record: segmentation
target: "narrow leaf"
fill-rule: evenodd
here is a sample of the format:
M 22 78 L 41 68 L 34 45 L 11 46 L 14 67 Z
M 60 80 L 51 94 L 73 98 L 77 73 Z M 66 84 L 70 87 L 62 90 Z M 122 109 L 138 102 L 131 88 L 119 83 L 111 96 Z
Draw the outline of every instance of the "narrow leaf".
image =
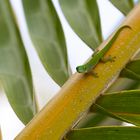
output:
M 53 79 L 56 82 L 61 86 L 64 84 L 69 77 L 71 72 L 70 71 L 67 58 L 67 53 L 64 35 L 63 32 L 59 19 L 53 5 L 51 0 L 22 0 L 23 4 L 27 21 L 28 26 L 31 37 L 32 40 L 39 56 L 45 68 Z
M 128 63 L 125 68 L 121 71 L 120 77 L 124 77 L 129 78 L 134 80 L 138 80 L 139 82 L 140 78 L 140 59 L 136 60 L 134 60 Z
M 92 127 L 90 128 L 80 129 L 72 130 L 65 139 L 70 140 L 139 140 L 140 138 L 140 128 L 138 127 Z
M 117 93 L 107 94 L 102 96 L 97 99 L 96 103 L 100 108 L 100 109 L 93 105 L 92 110 L 101 111 L 102 113 L 106 113 L 112 117 L 118 118 L 124 121 L 129 122 L 136 125 L 140 126 L 140 90 L 128 90 L 130 91 L 115 92 Z
M 134 4 L 133 0 L 110 0 L 111 3 L 117 8 L 125 15 L 126 15 L 131 11 L 134 6 Z
M 117 119 L 113 119 L 115 118 L 109 117 L 108 115 L 101 113 L 103 112 L 99 112 L 93 113 L 91 112 L 84 117 L 80 121 L 76 126 L 75 128 L 85 128 L 97 126 L 104 126 L 117 125 L 121 125 L 122 123 L 123 122 Z
M 25 124 L 26 124 L 32 119 L 36 112 L 35 99 L 34 101 L 33 87 L 31 74 L 29 65 L 26 53 L 17 28 L 11 9 L 10 5 L 8 1 L 9 0 L 3 0 L 1 1 L 0 2 L 0 50 L 0 79 L 7 96 L 10 103 L 15 112 L 21 121 Z
M 121 78 L 119 77 L 113 84 L 112 86 L 111 84 L 111 88 L 110 86 L 107 92 L 108 93 L 125 90 L 130 90 L 139 89 L 140 84 L 139 81 L 138 81 L 134 80 L 136 81 L 126 78 Z
M 80 120 L 80 121 L 76 126 L 76 128 L 85 128 L 90 127 L 97 126 L 107 118 L 109 116 L 107 116 L 102 113 L 91 113 L 87 114 L 84 118 L 83 116 L 82 120 Z
M 59 0 L 61 7 L 66 18 L 73 29 L 84 42 L 93 50 L 98 47 L 98 46 L 102 41 L 101 25 L 100 20 L 99 12 L 98 7 L 96 0 Z

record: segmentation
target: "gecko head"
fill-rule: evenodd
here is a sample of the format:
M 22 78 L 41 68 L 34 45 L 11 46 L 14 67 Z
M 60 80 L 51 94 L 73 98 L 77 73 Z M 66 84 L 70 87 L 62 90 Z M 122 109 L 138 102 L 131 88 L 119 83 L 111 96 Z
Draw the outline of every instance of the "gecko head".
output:
M 81 73 L 85 73 L 87 69 L 86 66 L 83 65 L 81 66 L 76 67 L 77 72 Z

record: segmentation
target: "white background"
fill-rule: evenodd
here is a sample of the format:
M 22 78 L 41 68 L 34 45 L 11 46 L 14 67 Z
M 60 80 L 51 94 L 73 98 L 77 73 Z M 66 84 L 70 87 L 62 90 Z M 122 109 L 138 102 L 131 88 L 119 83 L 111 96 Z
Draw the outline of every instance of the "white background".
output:
M 22 6 L 21 4 L 21 0 L 11 0 L 12 3 L 15 10 L 17 14 L 18 21 L 22 35 L 25 45 L 28 56 L 29 56 L 30 64 L 32 68 L 33 77 L 35 90 L 37 95 L 40 107 L 41 109 L 47 102 L 47 101 L 53 97 L 59 89 L 59 88 L 52 80 L 48 75 L 41 64 L 35 51 L 29 37 L 28 32 L 23 14 Z M 68 54 L 70 62 L 73 72 L 75 72 L 75 67 L 78 65 L 83 63 L 92 53 L 92 52 L 79 38 L 72 30 L 65 19 L 63 15 L 59 5 L 58 0 L 53 0 L 55 6 L 60 17 L 64 30 L 66 37 L 67 44 L 68 50 Z M 4 93 L 1 90 L 0 97 L 0 125 L 2 130 L 3 140 L 13 140 L 16 135 L 24 128 L 24 125 L 21 123 L 12 110 L 6 98 Z M 103 34 L 104 38 L 107 38 L 110 33 L 118 26 L 124 18 L 124 16 L 115 8 L 112 5 L 108 0 L 97 0 L 99 4 L 100 11 L 103 30 Z

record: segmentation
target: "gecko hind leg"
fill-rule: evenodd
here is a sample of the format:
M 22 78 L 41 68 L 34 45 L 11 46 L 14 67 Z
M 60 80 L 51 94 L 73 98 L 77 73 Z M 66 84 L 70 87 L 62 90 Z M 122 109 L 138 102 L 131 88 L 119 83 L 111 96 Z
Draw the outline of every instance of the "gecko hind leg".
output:
M 101 58 L 101 62 L 105 63 L 108 62 L 114 62 L 116 58 L 115 55 L 113 58 L 110 54 L 109 56 Z

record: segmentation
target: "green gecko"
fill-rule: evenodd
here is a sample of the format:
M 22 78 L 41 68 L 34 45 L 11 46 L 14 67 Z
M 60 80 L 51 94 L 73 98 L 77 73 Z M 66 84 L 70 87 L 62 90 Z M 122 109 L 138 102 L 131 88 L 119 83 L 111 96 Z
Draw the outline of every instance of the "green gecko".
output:
M 113 37 L 111 39 L 102 50 L 98 51 L 95 51 L 95 52 L 92 56 L 91 58 L 86 64 L 76 67 L 77 72 L 82 73 L 86 73 L 93 69 L 97 64 L 100 60 L 104 61 L 102 62 L 113 61 L 113 58 L 115 58 L 110 56 L 107 58 L 103 58 L 103 57 L 105 54 L 111 47 L 114 42 L 117 38 L 119 34 L 124 28 L 128 28 L 131 29 L 131 27 L 127 25 L 123 25 L 125 26 L 120 27 Z

